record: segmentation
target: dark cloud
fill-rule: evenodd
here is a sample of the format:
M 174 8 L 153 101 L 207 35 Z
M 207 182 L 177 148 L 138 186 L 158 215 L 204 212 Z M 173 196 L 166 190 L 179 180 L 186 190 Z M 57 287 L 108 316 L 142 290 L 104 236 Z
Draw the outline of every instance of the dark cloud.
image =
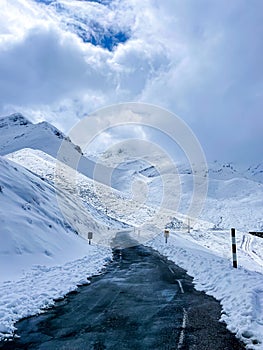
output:
M 103 74 L 102 70 L 96 69 L 95 65 L 88 64 L 79 46 L 68 36 L 63 37 L 55 30 L 42 28 L 38 29 L 36 28 L 29 31 L 23 40 L 12 43 L 4 50 L 0 51 L 0 104 L 30 105 L 45 104 L 51 104 L 62 99 L 75 97 L 86 91 L 90 90 L 95 91 L 103 85 L 107 92 L 109 85 L 106 78 Z

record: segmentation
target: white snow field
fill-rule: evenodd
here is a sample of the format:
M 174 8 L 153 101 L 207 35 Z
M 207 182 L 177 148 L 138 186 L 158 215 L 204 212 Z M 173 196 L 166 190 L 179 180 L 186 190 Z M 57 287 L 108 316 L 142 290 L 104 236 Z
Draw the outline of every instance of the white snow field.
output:
M 89 245 L 87 240 L 77 235 L 73 228 L 65 221 L 57 205 L 55 189 L 49 184 L 20 166 L 0 157 L 0 183 L 1 187 L 0 196 L 0 292 L 0 338 L 10 336 L 14 330 L 14 323 L 23 317 L 39 313 L 43 309 L 53 304 L 55 299 L 63 296 L 70 291 L 76 289 L 78 284 L 87 283 L 89 276 L 99 273 L 111 258 L 111 250 L 103 246 Z M 82 219 L 81 213 L 74 202 L 74 198 L 70 199 L 61 192 L 61 197 L 65 198 L 66 204 L 76 211 L 76 218 Z M 92 221 L 87 220 L 86 224 L 87 232 L 104 229 Z
M 191 229 L 189 234 L 187 228 L 188 219 L 185 215 L 191 198 L 192 186 L 192 174 L 189 166 L 178 164 L 179 184 L 174 187 L 181 190 L 180 196 L 172 190 L 176 180 L 169 163 L 163 166 L 165 179 L 168 186 L 167 204 L 160 209 L 161 190 L 161 178 L 151 164 L 160 163 L 161 159 L 146 155 L 143 161 L 132 157 L 129 149 L 120 152 L 112 150 L 100 157 L 104 164 L 114 167 L 120 164 L 121 177 L 116 173 L 118 191 L 93 181 L 82 172 L 77 178 L 77 184 L 65 181 L 63 188 L 58 190 L 58 195 L 78 216 L 72 225 L 67 223 L 58 209 L 54 208 L 55 194 L 53 183 L 57 184 L 55 172 L 56 160 L 52 151 L 28 144 L 6 149 L 2 144 L 0 136 L 0 148 L 4 157 L 29 169 L 32 173 L 6 160 L 1 160 L 1 185 L 4 179 L 3 191 L 0 195 L 8 197 L 9 205 L 0 205 L 5 221 L 3 227 L 10 225 L 11 229 L 6 231 L 5 236 L 11 237 L 7 255 L 1 251 L 1 266 L 5 266 L 1 287 L 0 323 L 2 327 L 2 334 L 12 334 L 14 322 L 23 316 L 39 312 L 44 307 L 51 304 L 53 299 L 65 294 L 69 289 L 84 281 L 87 275 L 97 272 L 111 255 L 110 249 L 106 247 L 117 230 L 130 229 L 128 225 L 135 227 L 134 231 L 130 231 L 139 241 L 151 246 L 183 268 L 193 277 L 196 288 L 214 296 L 222 304 L 222 315 L 221 320 L 226 322 L 228 328 L 251 349 L 263 349 L 263 239 L 249 235 L 249 231 L 263 231 L 262 209 L 263 205 L 263 173 L 261 164 L 242 168 L 233 164 L 221 164 L 217 162 L 209 165 L 209 185 L 207 198 L 201 216 L 190 221 Z M 235 227 L 237 231 L 238 269 L 232 269 L 230 227 Z M 86 230 L 101 232 L 95 240 L 100 246 L 88 246 L 86 242 L 80 235 L 85 235 Z M 52 288 L 52 281 L 62 269 L 64 275 L 59 290 L 57 282 Z M 164 243 L 163 230 L 166 226 L 170 231 L 167 245 Z M 26 264 L 23 275 L 20 271 L 23 267 L 22 261 L 27 262 L 26 256 L 30 256 L 33 260 Z M 66 258 L 62 251 L 69 241 L 70 247 Z M 30 303 L 25 295 L 35 295 L 36 302 Z M 29 292 L 33 280 L 40 281 L 34 285 L 34 293 Z M 76 204 L 79 197 L 85 206 L 85 210 Z M 48 292 L 44 287 L 48 280 L 52 290 Z M 63 243 L 55 239 L 60 233 L 63 237 Z M 170 203 L 176 203 L 181 199 L 175 211 Z M 24 203 L 29 203 L 31 209 L 21 208 Z M 28 232 L 29 239 L 21 236 L 21 232 Z M 28 246 L 32 251 L 31 255 L 23 248 Z M 11 260 L 14 269 L 7 270 Z M 22 193 L 30 197 L 24 198 L 16 192 Z M 74 230 L 78 231 L 79 235 L 74 234 Z M 85 264 L 89 261 L 89 269 Z

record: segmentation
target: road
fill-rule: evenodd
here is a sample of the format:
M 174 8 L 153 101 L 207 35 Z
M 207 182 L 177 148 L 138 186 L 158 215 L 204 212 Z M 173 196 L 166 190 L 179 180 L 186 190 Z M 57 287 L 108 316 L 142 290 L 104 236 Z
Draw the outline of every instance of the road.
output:
M 55 349 L 64 350 L 104 350 L 154 349 L 169 350 L 176 349 L 211 350 L 244 349 L 243 345 L 218 320 L 220 316 L 220 304 L 212 298 L 194 289 L 191 278 L 180 268 L 148 247 L 135 246 L 128 248 L 114 250 L 114 260 L 106 269 L 103 274 L 92 278 L 91 285 L 80 287 L 77 292 L 71 293 L 64 299 L 58 302 L 55 307 L 40 315 L 23 320 L 16 324 L 19 337 L 10 342 L 0 343 L 0 349 L 6 350 L 25 349 L 51 350 Z
M 263 262 L 261 257 L 258 256 L 254 250 L 253 251 L 252 245 L 254 238 L 255 237 L 250 234 L 243 234 L 242 242 L 241 243 L 240 247 L 245 253 L 251 257 L 252 261 L 255 261 L 259 266 L 263 266 Z

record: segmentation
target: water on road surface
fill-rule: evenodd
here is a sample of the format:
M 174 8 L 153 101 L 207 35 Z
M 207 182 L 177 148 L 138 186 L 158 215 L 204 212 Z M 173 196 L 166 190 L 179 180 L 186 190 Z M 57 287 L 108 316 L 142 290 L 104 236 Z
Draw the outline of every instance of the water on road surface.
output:
M 114 247 L 114 261 L 108 266 L 103 274 L 92 278 L 91 285 L 80 287 L 77 293 L 70 293 L 64 300 L 57 303 L 55 307 L 40 315 L 24 319 L 16 324 L 18 339 L 0 343 L 0 349 L 79 350 L 125 350 L 134 349 L 141 350 L 154 349 L 169 350 L 176 349 L 211 350 L 227 350 L 244 349 L 243 345 L 226 329 L 225 325 L 219 322 L 220 314 L 220 304 L 211 297 L 197 291 L 193 288 L 192 279 L 180 268 L 153 250 L 143 246 L 135 246 L 122 249 Z

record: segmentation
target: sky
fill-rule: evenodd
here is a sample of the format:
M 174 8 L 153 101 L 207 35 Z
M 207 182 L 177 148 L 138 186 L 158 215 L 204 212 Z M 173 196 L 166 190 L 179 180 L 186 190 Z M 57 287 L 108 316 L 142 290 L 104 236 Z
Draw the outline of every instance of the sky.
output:
M 167 109 L 178 116 L 189 125 L 201 144 L 208 160 L 234 161 L 252 163 L 262 161 L 263 139 L 263 63 L 263 0 L 164 0 L 36 0 L 1 0 L 0 13 L 0 117 L 15 112 L 21 112 L 33 122 L 46 120 L 66 132 L 88 114 L 112 104 L 130 102 L 146 102 Z

